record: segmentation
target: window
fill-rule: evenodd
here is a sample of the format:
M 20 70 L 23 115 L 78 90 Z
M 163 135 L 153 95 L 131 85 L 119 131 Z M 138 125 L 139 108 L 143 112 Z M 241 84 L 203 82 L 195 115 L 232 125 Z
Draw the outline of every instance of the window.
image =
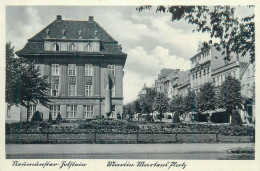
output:
M 76 85 L 69 85 L 68 90 L 69 88 L 68 95 L 71 96 L 76 96 Z
M 75 45 L 74 43 L 71 43 L 69 47 L 69 51 L 75 51 L 76 50 Z
M 10 118 L 11 116 L 11 111 L 10 113 L 11 107 L 11 105 L 8 104 L 7 107 L 7 117 Z
M 29 108 L 29 113 L 28 111 L 29 117 L 29 118 L 33 116 L 33 115 L 36 111 L 36 105 L 30 105 Z
M 59 51 L 60 49 L 58 44 L 56 42 L 55 44 L 55 51 Z
M 115 76 L 115 65 L 108 65 L 108 72 L 111 76 Z
M 67 105 L 67 118 L 76 118 L 77 116 L 77 105 Z
M 115 116 L 115 105 L 111 105 L 111 117 L 114 118 Z
M 94 106 L 92 105 L 84 105 L 83 108 L 83 117 L 86 118 L 93 118 L 94 114 Z
M 93 50 L 93 46 L 92 43 L 87 43 L 85 47 L 85 51 L 90 52 L 94 51 Z
M 71 76 L 76 76 L 76 64 L 68 64 L 68 75 Z
M 52 64 L 52 76 L 59 76 L 59 64 Z
M 92 64 L 85 64 L 85 76 L 92 76 L 92 68 L 93 68 Z
M 59 94 L 59 85 L 55 84 L 56 85 L 52 85 L 51 90 L 51 96 L 58 96 Z
M 92 85 L 85 85 L 85 96 L 92 96 Z
M 112 97 L 115 97 L 115 85 L 112 85 L 111 92 Z
M 60 105 L 50 105 L 50 113 L 52 116 L 52 118 L 56 118 L 60 112 Z

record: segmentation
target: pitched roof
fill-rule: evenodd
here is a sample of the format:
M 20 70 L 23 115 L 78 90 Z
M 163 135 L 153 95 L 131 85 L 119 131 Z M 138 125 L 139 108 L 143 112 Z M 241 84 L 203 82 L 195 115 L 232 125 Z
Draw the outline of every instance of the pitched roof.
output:
M 114 38 L 109 35 L 97 22 L 93 21 L 87 21 L 67 20 L 59 20 L 57 19 L 47 26 L 37 34 L 28 40 L 31 41 L 40 41 L 44 40 L 45 37 L 46 39 L 46 32 L 49 28 L 49 34 L 48 34 L 50 38 L 60 38 L 64 37 L 62 31 L 65 30 L 66 32 L 66 37 L 69 39 L 79 39 L 79 32 L 81 29 L 81 35 L 82 39 L 94 39 L 95 37 L 95 33 L 97 30 L 97 37 L 103 42 L 117 42 Z
M 27 43 L 23 49 L 17 52 L 17 56 L 23 55 L 44 52 L 44 42 L 46 38 L 51 39 L 63 39 L 64 34 L 62 30 L 65 30 L 66 41 L 66 39 L 80 40 L 89 39 L 93 39 L 97 38 L 101 43 L 101 51 L 104 55 L 108 54 L 122 55 L 126 56 L 127 55 L 121 51 L 120 46 L 119 46 L 117 41 L 109 34 L 96 22 L 92 20 L 90 21 L 82 21 L 66 20 L 58 19 L 57 15 L 57 19 L 51 23 L 38 33 L 36 35 L 29 39 Z
M 163 68 L 161 71 L 161 72 L 158 76 L 159 79 L 164 77 L 168 77 L 166 76 L 170 74 L 171 73 L 173 73 L 177 70 L 168 68 Z
M 190 76 L 189 75 L 190 71 L 180 71 L 178 76 L 179 78 L 178 82 L 179 81 L 178 83 L 179 85 L 182 84 L 180 85 L 188 83 L 190 80 Z

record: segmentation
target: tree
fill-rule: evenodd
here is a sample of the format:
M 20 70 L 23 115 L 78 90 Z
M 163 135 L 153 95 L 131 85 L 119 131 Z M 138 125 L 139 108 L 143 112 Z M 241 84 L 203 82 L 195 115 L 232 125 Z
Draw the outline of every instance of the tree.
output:
M 128 115 L 129 120 L 132 121 L 133 116 L 134 112 L 133 107 L 133 102 L 129 103 L 123 106 L 123 108 L 125 115 Z
M 154 111 L 153 108 L 155 97 L 157 93 L 155 89 L 153 88 L 147 88 L 147 93 L 143 96 L 141 96 L 139 100 L 141 109 L 141 112 L 147 114 L 147 118 L 149 118 L 150 113 L 152 113 Z
M 166 6 L 158 6 L 155 12 L 167 12 L 171 14 L 171 18 L 172 22 L 183 20 L 187 21 L 187 23 L 192 24 L 198 27 L 192 31 L 195 31 L 204 33 L 205 32 L 210 33 L 210 37 L 208 42 L 204 42 L 204 49 L 212 45 L 216 46 L 218 50 L 222 50 L 222 54 L 226 54 L 225 57 L 226 59 L 230 59 L 230 52 L 241 53 L 243 57 L 246 53 L 250 54 L 252 64 L 255 60 L 255 27 L 254 14 L 249 15 L 244 17 L 240 20 L 235 13 L 238 7 L 230 6 Z M 142 11 L 146 9 L 151 9 L 151 6 L 142 6 L 137 8 L 137 10 Z M 218 39 L 218 42 L 213 43 L 214 38 Z M 253 8 L 255 6 L 246 6 L 249 8 Z
M 40 121 L 40 123 L 43 119 L 41 113 L 38 111 L 37 111 L 33 114 L 32 121 L 32 122 L 36 122 Z
M 60 122 L 62 119 L 62 117 L 60 113 L 58 113 L 56 120 L 58 122 Z
M 216 104 L 215 89 L 214 85 L 210 82 L 207 83 L 206 83 L 200 88 L 200 92 L 198 94 L 198 111 L 201 112 L 209 111 L 217 109 L 216 108 Z
M 198 109 L 196 109 L 197 104 L 196 106 L 197 102 L 196 93 L 194 91 L 190 91 L 189 89 L 188 93 L 184 98 L 184 112 L 188 113 L 189 112 L 194 112 Z
M 180 114 L 184 113 L 185 109 L 185 107 L 184 98 L 181 96 L 175 96 L 171 101 L 169 107 L 169 111 L 173 113 L 174 113 L 173 120 L 173 122 L 180 122 Z
M 166 111 L 168 107 L 168 98 L 162 93 L 160 93 L 158 92 L 155 98 L 154 102 L 154 106 L 153 107 L 155 111 L 156 109 L 159 113 L 160 117 L 160 122 L 162 122 L 163 113 L 166 112 Z
M 139 100 L 135 100 L 133 103 L 133 107 L 134 113 L 140 113 L 142 109 L 141 108 Z
M 30 103 L 37 104 L 41 104 L 46 107 L 49 107 L 48 103 L 50 102 L 47 97 L 48 91 L 50 86 L 47 82 L 47 76 L 41 76 L 40 67 L 36 68 L 35 62 L 33 60 L 29 60 L 22 58 L 14 58 L 14 47 L 11 46 L 11 43 L 6 43 L 6 57 L 7 61 L 6 66 L 6 102 L 11 105 L 21 105 L 27 107 L 27 122 L 29 117 L 29 109 Z
M 243 99 L 241 95 L 241 88 L 240 81 L 234 78 L 229 75 L 223 83 L 220 88 L 218 99 L 218 102 L 219 108 L 224 108 L 230 114 L 231 118 L 231 124 L 242 124 L 240 115 L 239 115 L 238 111 L 239 109 L 243 109 Z
M 7 43 L 6 44 L 6 82 L 5 95 L 6 93 L 5 100 L 6 102 L 11 105 L 18 105 L 19 103 L 18 99 L 20 98 L 18 96 L 19 94 L 15 92 L 19 92 L 18 79 L 19 81 L 20 75 L 19 68 L 21 67 L 18 59 L 16 58 L 14 58 L 14 45 L 12 48 L 11 42 Z

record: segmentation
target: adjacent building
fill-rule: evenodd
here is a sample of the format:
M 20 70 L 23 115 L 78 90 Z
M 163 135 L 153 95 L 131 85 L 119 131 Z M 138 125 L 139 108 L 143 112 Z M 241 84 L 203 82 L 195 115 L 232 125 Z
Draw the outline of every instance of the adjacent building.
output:
M 52 85 L 47 98 L 51 101 L 49 109 L 38 104 L 30 104 L 29 111 L 30 119 L 35 111 L 39 111 L 43 113 L 43 118 L 47 119 L 50 112 L 55 120 L 59 112 L 63 119 L 90 119 L 94 118 L 98 115 L 109 116 L 115 118 L 119 113 L 121 116 L 123 109 L 123 69 L 128 55 L 122 51 L 122 46 L 96 22 L 91 15 L 88 21 L 63 20 L 61 15 L 57 15 L 56 19 L 33 37 L 29 39 L 24 48 L 16 53 L 19 57 L 35 60 L 37 66 L 40 67 L 42 75 L 48 75 L 48 82 Z M 21 113 L 21 120 L 26 120 L 26 108 L 17 109 L 16 107 L 9 107 L 7 113 L 11 115 L 17 113 Z
M 246 67 L 246 68 L 242 73 L 240 77 L 241 83 L 241 91 L 242 97 L 246 98 L 245 99 L 245 110 L 243 111 L 241 111 L 241 115 L 244 122 L 247 123 L 254 123 L 255 121 L 255 63 L 249 63 Z
M 200 43 L 198 50 L 197 49 L 197 54 L 190 58 L 191 63 L 190 76 L 190 81 L 191 91 L 195 91 L 197 93 L 202 85 L 211 80 L 211 62 L 212 56 L 216 53 L 216 49 L 213 47 L 207 49 L 203 48 L 201 44 Z
M 158 76 L 158 78 L 159 79 L 155 80 L 155 87 L 157 91 L 157 92 L 161 92 L 162 93 L 167 94 L 168 89 L 171 79 L 170 77 L 166 77 L 171 73 L 172 73 L 176 71 L 175 69 L 163 68 Z

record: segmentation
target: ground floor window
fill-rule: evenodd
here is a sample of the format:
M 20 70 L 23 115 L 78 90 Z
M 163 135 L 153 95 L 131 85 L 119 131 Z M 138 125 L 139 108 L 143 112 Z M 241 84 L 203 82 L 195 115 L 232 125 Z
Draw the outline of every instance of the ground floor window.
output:
M 111 108 L 111 116 L 113 119 L 116 115 L 115 114 L 115 105 L 112 105 Z
M 33 115 L 36 111 L 36 105 L 30 105 L 29 108 L 29 113 L 28 111 L 29 117 L 29 118 L 33 116 Z
M 67 105 L 67 118 L 76 118 L 77 116 L 77 105 Z
M 94 106 L 92 105 L 84 105 L 83 108 L 83 117 L 86 118 L 93 118 L 94 114 Z
M 50 108 L 50 113 L 52 116 L 52 118 L 56 118 L 58 114 L 59 112 L 60 114 L 60 105 L 51 105 Z

